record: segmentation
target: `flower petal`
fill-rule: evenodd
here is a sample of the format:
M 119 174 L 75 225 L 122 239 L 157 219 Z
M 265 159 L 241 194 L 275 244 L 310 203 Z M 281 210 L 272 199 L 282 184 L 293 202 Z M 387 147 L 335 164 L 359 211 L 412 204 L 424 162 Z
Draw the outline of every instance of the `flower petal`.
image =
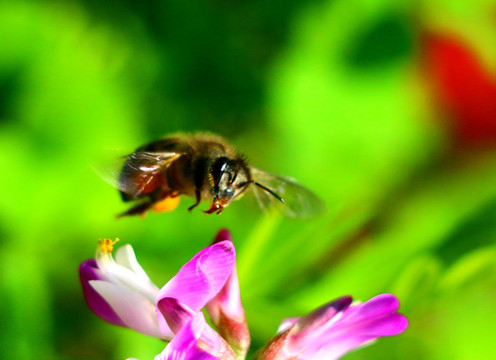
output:
M 127 268 L 133 272 L 142 282 L 147 283 L 153 284 L 148 276 L 137 260 L 135 253 L 131 245 L 127 244 L 118 248 L 115 254 L 115 262 L 120 265 Z
M 222 337 L 232 348 L 239 358 L 245 358 L 247 352 L 250 344 L 250 336 L 241 300 L 239 283 L 237 273 L 236 265 L 234 265 L 231 273 L 228 279 L 222 288 L 218 293 L 206 306 L 209 315 L 218 332 Z M 214 244 L 224 241 L 232 242 L 230 234 L 226 229 L 221 229 L 217 234 L 214 240 Z
M 91 310 L 96 313 L 99 317 L 108 322 L 121 326 L 126 326 L 124 322 L 120 318 L 108 303 L 90 284 L 89 282 L 93 280 L 105 280 L 105 276 L 98 268 L 95 259 L 89 259 L 80 264 L 79 273 L 84 295 L 86 301 Z
M 330 336 L 324 337 L 321 339 L 324 346 L 319 346 L 307 349 L 301 359 L 304 360 L 327 360 L 338 359 L 345 354 L 354 349 L 373 343 L 375 339 L 384 336 L 389 336 L 396 335 L 402 332 L 407 328 L 408 324 L 406 317 L 401 314 L 394 313 L 385 315 L 374 319 L 360 325 L 360 327 L 353 329 L 352 333 L 343 331 L 334 333 Z
M 408 324 L 405 317 L 400 314 L 390 314 L 378 319 L 374 322 L 357 329 L 353 329 L 353 332 L 338 332 L 328 336 L 322 336 L 319 341 L 306 348 L 298 359 L 303 360 L 329 360 L 338 359 L 348 352 L 352 350 L 374 342 L 377 337 L 394 335 L 398 334 L 405 330 Z
M 319 348 L 309 348 L 302 354 L 297 358 L 300 360 L 335 360 L 339 359 L 344 355 L 350 351 L 364 345 L 368 342 L 372 343 L 369 338 L 363 337 L 364 338 L 358 337 L 353 338 L 343 339 L 339 342 L 335 342 L 331 345 L 327 346 L 323 346 Z
M 97 254 L 96 262 L 98 267 L 105 276 L 108 281 L 116 284 L 120 284 L 125 287 L 139 293 L 148 298 L 151 303 L 155 303 L 156 298 L 159 290 L 150 280 L 139 265 L 138 273 L 133 272 L 135 270 L 126 266 L 136 267 L 132 264 L 133 260 L 129 257 L 134 257 L 134 252 L 131 246 L 127 244 L 123 253 L 120 252 L 119 257 L 120 261 L 124 261 L 125 266 L 117 263 L 112 256 L 106 253 L 101 253 Z M 128 257 L 127 260 L 123 258 Z
M 235 255 L 234 247 L 230 241 L 224 241 L 219 243 L 212 245 L 202 250 L 180 269 L 178 273 L 161 289 L 157 298 L 157 303 L 162 299 L 167 297 L 174 298 L 194 311 L 198 311 L 206 305 L 220 290 L 224 285 L 228 278 L 234 265 Z M 159 312 L 160 327 L 164 325 L 165 321 Z
M 333 324 L 341 318 L 341 314 L 348 309 L 352 301 L 352 296 L 344 296 L 320 307 L 305 316 L 300 318 L 296 324 L 290 329 L 290 340 L 287 347 L 292 351 L 299 352 L 301 348 L 306 348 L 310 344 L 315 343 L 315 339 L 320 337 L 322 333 L 326 331 L 326 329 L 333 328 Z
M 140 293 L 121 285 L 99 280 L 93 280 L 88 283 L 106 300 L 126 326 L 144 334 L 167 339 L 173 336 L 172 331 L 166 326 L 160 329 L 159 327 L 155 311 L 155 305 L 149 301 L 149 299 Z
M 396 335 L 404 331 L 408 327 L 408 322 L 405 316 L 396 312 L 399 306 L 397 298 L 390 294 L 381 294 L 362 304 L 353 305 L 344 312 L 342 317 L 337 322 L 333 324 L 320 336 L 318 341 L 308 346 L 301 359 L 323 360 L 336 359 L 353 349 L 364 345 L 371 342 L 380 337 Z
M 205 322 L 204 315 L 201 313 L 200 321 L 204 323 L 201 333 L 200 339 L 202 343 L 202 347 L 208 349 L 210 353 L 221 359 L 226 360 L 236 360 L 236 356 L 231 348 L 222 337 Z
M 403 315 L 396 312 L 399 306 L 398 298 L 390 294 L 381 294 L 364 303 L 351 305 L 352 300 L 350 296 L 343 297 L 319 308 L 302 318 L 287 319 L 281 326 L 286 331 L 281 333 L 265 347 L 262 354 L 264 359 L 330 360 L 338 359 L 351 350 L 371 343 L 378 337 L 396 335 L 404 331 L 408 325 L 407 319 Z
M 185 305 L 180 303 L 177 299 L 171 298 L 163 298 L 157 303 L 157 307 L 165 319 L 170 328 L 173 332 L 177 334 L 184 325 L 190 321 L 190 319 L 197 313 L 190 309 Z
M 399 307 L 399 301 L 394 295 L 388 294 L 382 294 L 373 298 L 362 304 L 352 305 L 349 309 L 344 312 L 343 316 L 338 323 L 334 324 L 331 332 L 336 333 L 352 328 L 356 331 L 366 331 L 370 332 L 373 326 L 388 326 L 389 320 L 388 315 L 396 314 Z M 396 335 L 394 328 L 390 330 L 394 333 L 389 334 L 385 329 L 385 334 L 379 334 L 376 336 L 385 336 Z M 402 330 L 397 333 L 403 332 L 402 326 L 404 323 L 402 319 L 400 319 L 400 326 L 397 328 Z
M 219 292 L 207 305 L 207 309 L 214 323 L 217 324 L 220 316 L 220 311 L 230 318 L 239 322 L 243 322 L 245 319 L 244 309 L 241 302 L 239 284 L 236 267 L 234 266 L 230 276 L 224 286 Z
M 333 332 L 323 336 L 323 341 L 331 343 L 341 343 L 347 341 L 347 339 L 364 339 L 366 341 L 384 336 L 391 336 L 396 335 L 407 329 L 408 322 L 405 316 L 401 314 L 394 313 L 380 316 L 379 317 L 355 324 L 354 326 L 342 327 L 339 329 L 333 329 Z
M 347 309 L 348 309 L 352 302 L 352 296 L 344 296 L 322 306 L 316 309 L 307 315 L 299 319 L 295 326 L 298 328 L 294 329 L 299 333 L 311 331 L 315 331 L 316 329 L 320 328 L 324 325 L 326 325 L 339 313 L 341 313 Z
M 352 318 L 354 322 L 355 321 L 360 321 L 364 320 L 368 318 L 373 318 L 385 314 L 395 312 L 399 309 L 399 301 L 395 296 L 391 294 L 385 293 L 374 297 L 364 303 L 356 304 L 351 306 L 343 315 L 342 321 L 351 321 Z
M 222 343 L 222 339 L 207 325 L 203 313 L 199 312 L 186 324 L 181 329 L 177 334 L 161 353 L 155 357 L 155 360 L 202 360 L 229 359 L 233 358 L 224 356 L 223 352 L 218 353 L 218 357 L 211 353 L 210 349 L 217 353 L 216 347 L 212 348 L 211 345 L 217 343 Z M 198 344 L 201 337 L 201 348 Z
M 238 322 L 245 322 L 245 317 L 244 310 L 241 301 L 239 285 L 236 266 L 234 265 L 231 273 L 225 284 L 212 301 L 207 304 L 207 309 L 214 323 L 217 326 L 220 316 L 220 310 L 228 317 Z M 232 239 L 229 231 L 225 229 L 221 229 L 217 234 L 214 240 L 214 244 L 226 241 L 230 242 L 232 245 Z

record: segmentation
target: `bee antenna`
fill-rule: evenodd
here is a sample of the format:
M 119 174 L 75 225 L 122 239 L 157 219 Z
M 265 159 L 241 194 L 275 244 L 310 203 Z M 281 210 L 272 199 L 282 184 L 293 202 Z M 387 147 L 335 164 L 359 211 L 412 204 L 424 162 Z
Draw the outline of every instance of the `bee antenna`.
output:
M 282 203 L 284 204 L 285 202 L 285 200 L 273 191 L 267 187 L 253 180 L 252 180 L 248 182 L 251 183 L 252 183 L 257 186 L 261 188 L 265 191 L 267 192 L 276 198 Z

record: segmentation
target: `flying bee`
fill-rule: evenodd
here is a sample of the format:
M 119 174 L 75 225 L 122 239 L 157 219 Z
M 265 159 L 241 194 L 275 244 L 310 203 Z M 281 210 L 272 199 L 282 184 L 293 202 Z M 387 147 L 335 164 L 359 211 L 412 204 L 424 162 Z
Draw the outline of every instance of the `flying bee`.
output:
M 208 214 L 221 213 L 232 201 L 241 197 L 247 190 L 252 189 L 260 206 L 265 209 L 278 203 L 286 215 L 292 217 L 311 217 L 323 211 L 324 206 L 317 196 L 309 190 L 297 184 L 294 180 L 270 174 L 251 166 L 245 158 L 241 155 L 223 138 L 214 134 L 197 133 L 191 135 L 177 134 L 154 141 L 140 147 L 134 152 L 124 157 L 116 183 L 124 202 L 137 201 L 138 203 L 119 216 L 143 214 L 152 209 L 159 211 L 169 211 L 177 206 L 180 195 L 192 196 L 196 201 L 187 209 L 191 211 L 203 201 L 211 202 L 210 208 L 203 211 Z

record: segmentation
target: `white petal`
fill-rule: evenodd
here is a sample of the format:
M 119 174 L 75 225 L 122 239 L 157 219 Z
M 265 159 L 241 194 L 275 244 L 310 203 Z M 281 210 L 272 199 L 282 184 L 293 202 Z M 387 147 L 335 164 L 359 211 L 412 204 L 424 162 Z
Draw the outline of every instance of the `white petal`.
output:
M 118 264 L 127 268 L 133 272 L 139 277 L 141 278 L 143 282 L 151 282 L 148 276 L 144 270 L 138 262 L 134 251 L 131 245 L 127 244 L 126 245 L 119 247 L 115 254 L 115 262 Z
M 140 274 L 136 274 L 135 272 L 124 266 L 117 264 L 109 254 L 100 254 L 96 259 L 98 267 L 108 281 L 122 286 L 139 293 L 148 298 L 150 302 L 154 303 L 159 290 L 150 280 L 145 273 L 145 278 Z
M 120 285 L 103 281 L 93 280 L 89 282 L 94 289 L 104 298 L 127 326 L 139 332 L 152 336 L 162 338 L 168 338 L 172 336 L 172 332 L 168 333 L 161 333 L 159 328 L 155 310 L 155 302 L 150 302 L 148 298 L 139 293 Z

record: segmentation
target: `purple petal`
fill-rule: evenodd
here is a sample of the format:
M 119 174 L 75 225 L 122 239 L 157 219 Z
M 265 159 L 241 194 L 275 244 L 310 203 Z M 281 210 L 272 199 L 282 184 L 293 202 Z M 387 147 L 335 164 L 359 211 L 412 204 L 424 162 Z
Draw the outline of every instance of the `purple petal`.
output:
M 404 315 L 396 313 L 391 314 L 372 320 L 366 325 L 362 326 L 362 331 L 367 334 L 375 337 L 388 336 L 393 336 L 401 333 L 407 329 L 408 325 L 408 320 Z
M 351 350 L 383 336 L 389 336 L 396 335 L 404 331 L 408 325 L 407 319 L 403 315 L 396 312 L 399 306 L 397 298 L 390 294 L 381 294 L 364 303 L 350 306 L 351 297 L 344 297 L 335 302 L 320 308 L 301 319 L 289 330 L 290 340 L 286 345 L 286 350 L 290 356 L 296 356 L 301 360 L 330 360 L 337 359 Z M 331 306 L 335 304 L 336 310 Z
M 341 341 L 345 338 L 366 337 L 370 339 L 386 336 L 391 336 L 396 335 L 407 329 L 408 322 L 405 316 L 397 313 L 393 313 L 380 316 L 376 318 L 354 324 L 351 326 L 341 326 L 334 328 L 324 336 L 325 340 L 330 342 L 337 341 Z
M 341 339 L 332 343 L 322 344 L 324 346 L 316 346 L 307 348 L 298 358 L 298 360 L 337 360 L 350 351 L 356 348 L 365 344 L 372 339 L 358 336 L 353 338 L 347 338 Z
M 207 304 L 207 310 L 215 325 L 217 326 L 220 320 L 220 312 L 221 312 L 228 317 L 238 322 L 245 322 L 245 317 L 244 310 L 241 302 L 239 284 L 236 266 L 234 265 L 231 273 L 225 284 L 215 297 Z M 222 228 L 217 234 L 214 240 L 214 244 L 225 241 L 232 242 L 231 236 L 228 230 Z
M 190 309 L 182 304 L 177 300 L 173 298 L 162 298 L 157 304 L 158 309 L 164 317 L 171 330 L 175 333 L 178 333 L 183 326 L 190 321 L 195 314 L 195 312 Z
M 364 303 L 353 305 L 344 313 L 343 319 L 349 319 L 346 321 L 360 321 L 364 320 L 368 318 L 373 318 L 384 314 L 396 312 L 399 307 L 399 301 L 394 295 L 385 293 L 374 297 Z
M 231 242 L 224 241 L 208 247 L 201 251 L 182 267 L 179 271 L 160 291 L 158 297 L 158 301 L 165 297 L 170 297 L 175 298 L 195 311 L 199 310 L 219 292 L 227 280 L 233 268 L 235 256 L 234 248 Z
M 232 350 L 222 337 L 207 324 L 204 317 L 203 313 L 199 312 L 192 320 L 192 327 L 194 330 L 197 338 L 201 344 L 201 347 L 206 350 L 211 354 L 220 359 L 225 360 L 236 360 L 236 356 Z
M 337 299 L 318 308 L 307 315 L 301 318 L 296 324 L 298 328 L 298 332 L 313 330 L 325 324 L 329 321 L 335 316 L 339 313 L 344 311 L 351 305 L 352 301 L 352 296 L 346 296 Z
M 384 326 L 384 330 L 389 324 L 394 325 L 394 321 L 389 323 L 390 315 L 395 315 L 399 307 L 399 302 L 397 298 L 390 294 L 381 294 L 364 303 L 356 305 L 352 305 L 349 309 L 345 311 L 342 318 L 333 326 L 331 331 L 336 333 L 345 329 L 356 332 L 360 331 L 363 333 L 372 331 L 371 329 L 375 327 Z M 394 333 L 396 326 L 391 329 L 391 335 L 386 329 L 384 335 L 379 332 L 376 336 L 386 336 L 395 335 L 405 330 L 407 324 L 406 319 L 402 315 L 399 320 L 399 326 L 396 328 L 401 329 L 399 332 Z M 401 327 L 405 324 L 405 328 Z
M 241 301 L 239 284 L 236 265 L 233 265 L 232 272 L 223 287 L 213 299 L 206 304 L 206 309 L 212 321 L 220 335 L 234 350 L 238 358 L 244 359 L 249 348 L 251 339 L 246 321 L 244 309 Z M 223 229 L 217 233 L 213 243 L 217 243 L 225 241 L 232 242 L 231 236 L 227 230 Z
M 124 323 L 112 308 L 105 300 L 88 282 L 92 280 L 105 280 L 104 276 L 97 267 L 95 259 L 89 259 L 80 264 L 79 273 L 85 299 L 88 305 L 92 311 L 105 321 L 121 326 L 126 326 Z
M 206 305 L 220 290 L 224 285 L 228 278 L 233 268 L 235 259 L 235 253 L 233 245 L 230 241 L 222 241 L 222 242 L 212 245 L 204 249 L 197 254 L 187 263 L 178 272 L 160 291 L 157 298 L 157 303 L 162 299 L 167 297 L 174 298 L 194 311 L 198 311 Z M 161 313 L 157 311 L 160 327 L 163 328 L 167 327 L 166 322 Z
M 392 313 L 394 314 L 387 314 L 360 324 L 359 327 L 332 332 L 320 337 L 318 340 L 308 346 L 300 360 L 328 360 L 337 359 L 353 349 L 364 345 L 382 336 L 387 336 L 396 335 L 404 331 L 408 325 L 406 318 L 400 314 Z
M 236 266 L 235 265 L 224 287 L 219 292 L 207 305 L 207 310 L 215 325 L 219 324 L 220 312 L 232 319 L 238 322 L 244 322 L 245 318 L 244 309 L 241 302 L 240 292 Z
M 334 333 L 329 336 L 322 337 L 319 342 L 307 348 L 301 360 L 330 360 L 339 358 L 353 349 L 366 345 L 379 337 L 396 335 L 404 331 L 408 325 L 406 318 L 400 314 L 389 314 L 371 321 L 352 331 L 343 331 Z
M 186 324 L 181 329 L 177 334 L 161 353 L 155 357 L 155 360 L 211 360 L 220 359 L 202 348 L 207 347 L 202 338 L 202 347 L 199 346 L 198 341 L 207 328 L 209 328 L 205 321 L 203 314 L 199 312 Z
M 290 331 L 290 350 L 306 347 L 309 342 L 315 341 L 316 337 L 320 336 L 321 332 L 325 330 L 327 326 L 334 317 L 348 308 L 352 302 L 352 296 L 344 296 L 333 301 L 318 308 L 309 314 L 299 319 Z
M 396 335 L 402 332 L 407 328 L 408 324 L 406 317 L 401 314 L 395 313 L 399 305 L 398 300 L 393 295 L 387 294 L 383 294 L 375 297 L 363 304 L 353 305 L 344 312 L 342 317 L 336 322 L 332 324 L 326 330 L 319 338 L 308 346 L 302 359 L 337 359 L 349 351 L 355 348 L 363 345 L 380 337 Z

